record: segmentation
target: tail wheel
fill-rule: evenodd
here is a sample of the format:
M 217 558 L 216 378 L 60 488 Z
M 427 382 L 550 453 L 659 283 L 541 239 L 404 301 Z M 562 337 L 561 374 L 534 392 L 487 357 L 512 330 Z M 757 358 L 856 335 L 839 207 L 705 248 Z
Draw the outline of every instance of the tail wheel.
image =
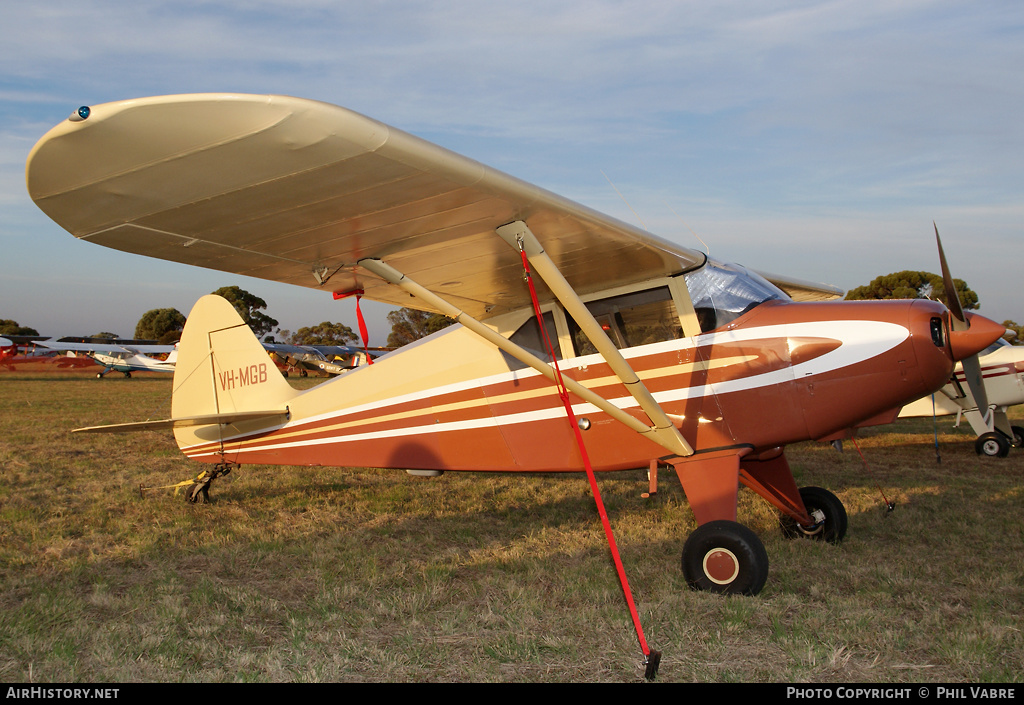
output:
M 977 454 L 986 456 L 1003 458 L 1009 454 L 1010 446 L 1010 440 L 998 432 L 988 432 L 978 437 L 975 444 L 975 449 Z
M 728 594 L 756 595 L 761 591 L 767 579 L 769 567 L 767 552 L 759 538 L 749 529 L 733 521 L 717 520 L 700 525 L 687 539 L 682 554 L 682 569 L 688 585 L 693 589 Z
M 848 526 L 848 518 L 844 505 L 834 494 L 827 490 L 817 487 L 805 487 L 800 489 L 800 496 L 813 522 L 809 525 L 801 525 L 791 517 L 784 515 L 779 519 L 784 536 L 791 538 L 803 537 L 835 544 L 840 542 L 845 537 Z

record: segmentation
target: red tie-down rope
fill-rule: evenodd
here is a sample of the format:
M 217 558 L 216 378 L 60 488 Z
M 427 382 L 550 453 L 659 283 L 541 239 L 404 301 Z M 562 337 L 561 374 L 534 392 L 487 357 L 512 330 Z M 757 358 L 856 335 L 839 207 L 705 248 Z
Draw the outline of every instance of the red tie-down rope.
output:
M 520 252 L 535 314 L 545 347 L 554 365 L 558 394 L 563 403 L 581 455 L 590 485 L 618 575 L 646 663 L 645 679 L 653 680 L 657 672 L 661 656 L 660 652 L 651 650 L 647 644 L 610 523 L 604 506 L 596 480 L 571 403 L 568 391 L 563 381 L 553 346 L 547 333 L 525 250 L 520 247 Z
M 356 298 L 356 311 L 358 326 L 363 342 L 365 356 L 368 364 L 373 365 L 373 360 L 368 351 L 368 330 L 360 308 L 360 299 L 364 292 L 363 289 L 355 289 L 347 292 L 334 292 L 332 297 L 336 300 L 343 299 L 354 295 Z

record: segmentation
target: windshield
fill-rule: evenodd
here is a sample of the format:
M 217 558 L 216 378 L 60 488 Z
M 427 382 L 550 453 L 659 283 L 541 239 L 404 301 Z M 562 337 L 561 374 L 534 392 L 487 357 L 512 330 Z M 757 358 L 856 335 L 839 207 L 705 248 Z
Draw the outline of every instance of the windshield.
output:
M 705 266 L 684 275 L 685 279 L 702 331 L 706 332 L 725 325 L 760 304 L 772 300 L 789 300 L 788 296 L 781 290 L 757 274 L 739 265 L 721 263 L 709 260 Z

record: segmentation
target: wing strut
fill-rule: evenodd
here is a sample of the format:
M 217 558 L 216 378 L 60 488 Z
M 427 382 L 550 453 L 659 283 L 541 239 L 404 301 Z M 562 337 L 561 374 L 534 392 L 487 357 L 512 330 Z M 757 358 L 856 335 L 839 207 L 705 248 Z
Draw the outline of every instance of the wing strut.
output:
M 577 323 L 616 375 L 654 424 L 651 433 L 660 445 L 681 456 L 691 456 L 694 451 L 625 359 L 569 283 L 564 278 L 527 225 L 520 220 L 497 228 L 497 233 L 509 244 L 525 253 L 531 264 L 560 302 Z
M 490 342 L 500 349 L 537 371 L 553 382 L 557 382 L 555 373 L 550 365 L 533 354 L 422 286 L 389 265 L 378 259 L 367 258 L 359 261 L 358 265 L 420 299 L 433 308 L 453 319 Z M 574 380 L 563 375 L 562 380 L 569 391 L 633 430 L 677 455 L 688 455 L 692 453 L 688 446 L 668 442 L 664 435 L 656 433 L 657 429 L 651 427 Z

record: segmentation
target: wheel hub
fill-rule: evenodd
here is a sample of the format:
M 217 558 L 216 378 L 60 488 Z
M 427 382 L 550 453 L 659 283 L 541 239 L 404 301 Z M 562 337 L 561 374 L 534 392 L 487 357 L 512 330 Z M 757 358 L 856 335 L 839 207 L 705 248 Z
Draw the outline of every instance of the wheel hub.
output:
M 703 560 L 703 567 L 705 575 L 714 583 L 720 585 L 727 585 L 735 580 L 739 573 L 740 567 L 738 558 L 733 552 L 723 548 L 714 548 L 706 553 Z

